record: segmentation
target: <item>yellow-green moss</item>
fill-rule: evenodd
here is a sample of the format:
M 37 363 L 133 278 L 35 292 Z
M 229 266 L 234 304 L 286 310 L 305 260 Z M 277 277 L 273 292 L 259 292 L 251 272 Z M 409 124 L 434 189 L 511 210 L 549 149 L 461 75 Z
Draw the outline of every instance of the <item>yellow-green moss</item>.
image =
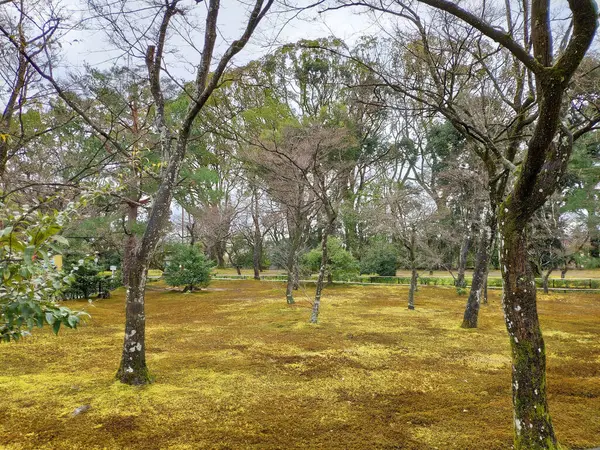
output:
M 93 317 L 81 330 L 62 332 L 57 338 L 45 330 L 19 343 L 0 346 L 0 449 L 158 449 L 293 448 L 362 449 L 366 448 L 447 449 L 507 449 L 512 443 L 510 348 L 504 326 L 497 291 L 491 292 L 490 305 L 482 307 L 478 330 L 460 330 L 464 300 L 451 290 L 423 287 L 417 295 L 415 312 L 406 310 L 406 287 L 337 286 L 324 291 L 320 325 L 310 327 L 308 295 L 298 292 L 295 305 L 286 305 L 284 283 L 214 282 L 208 292 L 185 294 L 164 291 L 162 284 L 153 284 L 147 296 L 147 361 L 156 383 L 142 387 L 129 387 L 113 380 L 121 355 L 124 302 L 122 291 L 87 308 Z M 555 429 L 561 442 L 575 449 L 599 446 L 600 424 L 595 420 L 600 414 L 599 304 L 596 296 L 568 294 L 540 295 L 539 308 L 549 357 L 547 381 Z M 72 418 L 70 413 L 81 405 L 91 405 L 91 410 Z

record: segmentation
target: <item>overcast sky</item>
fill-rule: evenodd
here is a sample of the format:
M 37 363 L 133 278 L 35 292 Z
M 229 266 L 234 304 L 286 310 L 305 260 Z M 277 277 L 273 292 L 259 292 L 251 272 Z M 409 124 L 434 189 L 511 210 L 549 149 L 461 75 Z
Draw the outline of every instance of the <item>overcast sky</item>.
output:
M 261 24 L 250 42 L 241 53 L 236 56 L 234 63 L 240 65 L 259 57 L 281 44 L 295 42 L 301 39 L 335 36 L 351 44 L 357 38 L 366 34 L 374 34 L 381 30 L 376 18 L 372 13 L 361 13 L 357 10 L 344 9 L 319 13 L 317 9 L 303 12 L 297 17 L 291 12 L 282 13 L 283 7 L 275 4 L 271 13 Z M 87 22 L 85 30 L 70 31 L 63 42 L 64 65 L 71 70 L 79 71 L 86 64 L 99 68 L 106 68 L 114 64 L 124 65 L 136 59 L 124 57 L 124 52 L 116 49 L 109 41 L 106 23 L 102 24 Z M 173 53 L 169 57 L 169 64 L 178 78 L 192 79 L 194 67 L 200 60 L 200 55 L 181 35 L 189 35 L 182 24 L 178 21 L 170 37 L 170 49 Z M 223 0 L 219 18 L 219 30 L 218 57 L 225 47 L 225 43 L 240 36 L 246 15 L 247 7 L 241 2 L 230 0 Z M 190 36 L 192 42 L 203 44 L 203 22 L 206 11 L 205 1 L 197 5 L 194 0 L 184 0 L 183 5 L 188 8 L 188 20 L 197 23 L 196 27 L 190 26 L 190 30 L 196 30 L 196 34 Z M 79 15 L 86 14 L 84 6 L 77 0 L 69 0 L 64 3 L 72 10 L 73 21 Z M 131 5 L 141 2 L 129 1 Z M 142 54 L 138 49 L 137 54 L 140 58 Z M 140 64 L 144 61 L 140 59 L 136 62 Z M 140 44 L 140 49 L 147 46 Z

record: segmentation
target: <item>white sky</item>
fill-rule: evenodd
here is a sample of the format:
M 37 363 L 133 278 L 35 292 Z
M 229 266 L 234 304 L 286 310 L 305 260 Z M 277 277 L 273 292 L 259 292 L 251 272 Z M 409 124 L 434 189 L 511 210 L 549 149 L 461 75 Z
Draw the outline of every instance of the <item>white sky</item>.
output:
M 380 27 L 372 13 L 361 13 L 356 9 L 345 9 L 320 13 L 315 9 L 304 12 L 297 18 L 290 13 L 280 13 L 284 8 L 279 5 L 274 5 L 269 16 L 262 22 L 249 43 L 234 60 L 234 64 L 242 65 L 265 54 L 281 44 L 295 42 L 301 39 L 335 36 L 350 44 L 361 35 L 380 33 Z M 86 63 L 96 68 L 106 68 L 113 64 L 125 65 L 127 61 L 122 51 L 115 51 L 115 47 L 108 40 L 107 30 L 95 24 L 87 23 L 87 30 L 75 30 L 68 33 L 63 41 L 63 63 L 67 70 L 80 71 Z M 222 0 L 222 6 L 219 16 L 219 36 L 216 55 L 217 59 L 225 47 L 225 43 L 240 36 L 244 22 L 246 7 L 242 2 L 231 0 Z M 170 50 L 174 52 L 167 61 L 176 77 L 191 80 L 194 69 L 193 65 L 200 61 L 200 54 L 181 37 L 176 34 L 183 29 L 178 24 L 170 38 Z M 194 0 L 185 0 L 181 3 L 189 9 L 188 17 L 197 22 L 196 34 L 191 37 L 200 47 L 203 41 L 203 23 L 206 10 L 205 1 L 197 5 Z M 72 20 L 76 20 L 77 12 L 85 9 L 78 0 L 67 0 L 62 3 L 73 12 Z M 137 0 L 132 0 L 129 4 L 142 3 Z M 135 63 L 144 63 L 141 59 Z

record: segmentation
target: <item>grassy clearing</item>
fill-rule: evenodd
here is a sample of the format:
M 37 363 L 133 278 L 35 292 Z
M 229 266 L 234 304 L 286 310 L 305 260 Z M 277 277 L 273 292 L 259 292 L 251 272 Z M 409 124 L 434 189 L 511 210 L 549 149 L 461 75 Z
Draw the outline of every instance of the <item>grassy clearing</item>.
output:
M 452 289 L 420 288 L 416 312 L 406 310 L 406 288 L 394 286 L 336 286 L 325 291 L 320 325 L 310 326 L 307 300 L 292 308 L 285 304 L 282 283 L 214 282 L 208 292 L 185 294 L 161 291 L 155 283 L 148 293 L 148 363 L 157 383 L 143 388 L 126 387 L 114 381 L 122 344 L 124 305 L 122 291 L 88 309 L 94 318 L 79 331 L 63 331 L 57 338 L 44 330 L 18 344 L 0 345 L 0 448 L 7 449 L 159 449 L 318 448 L 329 449 L 508 449 L 512 443 L 509 345 L 503 325 L 498 292 L 492 292 L 490 305 L 482 308 L 479 330 L 459 329 L 465 297 L 458 297 Z M 572 449 L 600 446 L 600 298 L 596 294 L 540 294 L 539 310 L 547 342 L 550 405 L 559 439 Z M 70 417 L 74 408 L 89 404 L 92 409 L 76 417 Z

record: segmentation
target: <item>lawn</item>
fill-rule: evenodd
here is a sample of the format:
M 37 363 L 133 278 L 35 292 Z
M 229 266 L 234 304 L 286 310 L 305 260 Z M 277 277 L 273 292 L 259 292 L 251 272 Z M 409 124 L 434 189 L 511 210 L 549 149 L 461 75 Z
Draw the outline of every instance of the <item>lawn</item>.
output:
M 414 312 L 406 309 L 407 289 L 399 286 L 336 286 L 325 291 L 319 326 L 308 325 L 310 290 L 298 295 L 299 305 L 290 307 L 285 304 L 283 284 L 249 281 L 214 282 L 208 291 L 190 294 L 165 291 L 161 284 L 152 284 L 147 296 L 147 358 L 156 383 L 138 389 L 113 381 L 121 350 L 124 316 L 124 293 L 118 290 L 110 300 L 70 305 L 87 308 L 93 317 L 80 331 L 62 330 L 58 338 L 43 330 L 19 343 L 0 345 L 0 449 L 200 449 L 293 449 L 510 449 L 512 433 L 509 345 L 503 323 L 498 290 L 490 293 L 490 305 L 482 307 L 479 330 L 459 329 L 465 297 L 458 297 L 453 289 L 420 288 Z M 598 294 L 540 294 L 539 309 L 547 343 L 549 399 L 558 438 L 571 449 L 600 446 L 600 298 Z M 83 405 L 91 405 L 88 411 L 72 418 L 72 411 Z

